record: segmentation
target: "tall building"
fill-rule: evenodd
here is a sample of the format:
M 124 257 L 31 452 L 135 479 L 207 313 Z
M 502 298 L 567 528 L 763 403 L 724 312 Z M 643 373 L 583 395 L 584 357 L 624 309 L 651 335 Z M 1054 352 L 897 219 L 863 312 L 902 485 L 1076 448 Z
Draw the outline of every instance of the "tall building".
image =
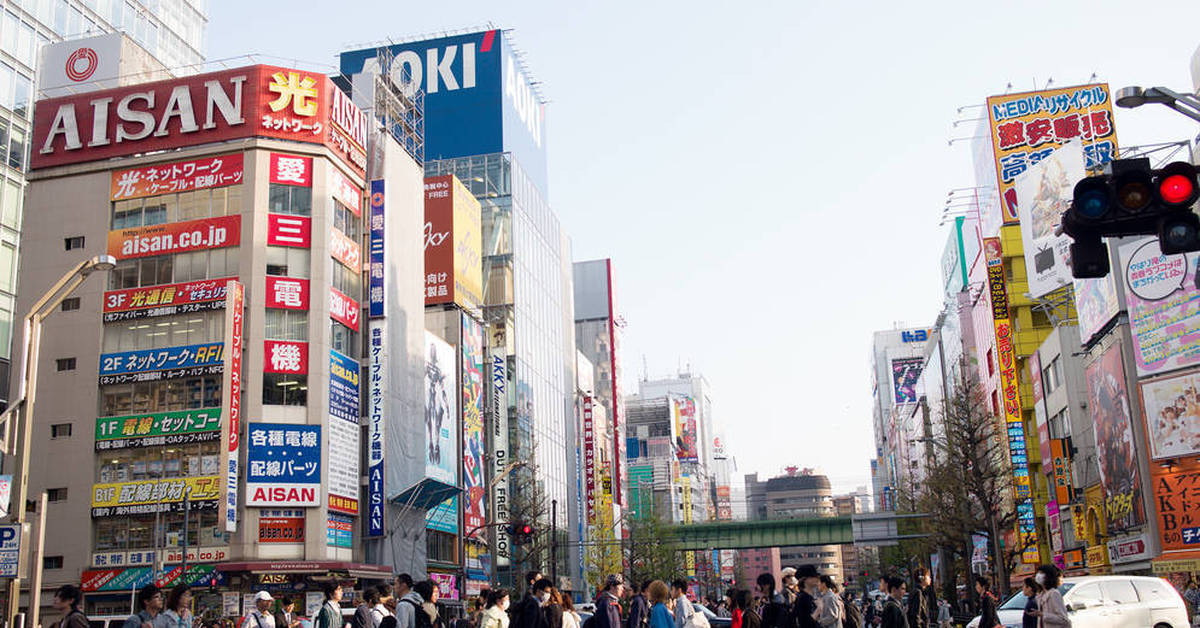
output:
M 931 331 L 926 328 L 897 329 L 874 332 L 870 364 L 873 402 L 873 427 L 877 454 L 871 464 L 873 492 L 877 511 L 895 510 L 898 491 L 910 492 L 914 486 L 907 462 L 912 459 L 910 449 L 914 440 L 925 436 L 923 417 L 918 414 L 920 397 L 917 386 L 924 361 L 923 352 Z
M 33 104 L 44 89 L 51 87 L 85 89 L 94 88 L 94 82 L 107 73 L 106 78 L 116 78 L 115 58 L 123 45 L 119 39 L 106 38 L 99 46 L 94 40 L 83 41 L 53 58 L 55 75 L 63 77 L 49 85 L 39 84 L 40 64 L 44 46 L 69 39 L 108 33 L 124 33 L 153 59 L 175 73 L 193 73 L 205 59 L 207 18 L 206 3 L 190 0 L 171 3 L 111 2 L 103 3 L 70 0 L 54 2 L 4 2 L 0 23 L 0 82 L 4 87 L 0 91 L 0 390 L 4 396 L 0 403 L 8 403 L 8 386 L 17 284 L 17 261 L 20 251 L 24 196 L 33 120 Z M 99 53 L 91 62 L 81 55 L 70 74 L 59 69 L 75 50 L 85 48 Z
M 666 400 L 666 408 L 672 419 L 668 426 L 672 444 L 681 473 L 694 495 L 689 497 L 689 506 L 696 520 L 716 519 L 716 506 L 713 500 L 715 489 L 714 474 L 716 450 L 714 446 L 714 409 L 709 381 L 702 375 L 685 371 L 673 376 L 639 381 L 638 403 L 662 408 L 661 400 Z M 631 441 L 625 452 L 631 460 L 634 456 L 630 451 Z M 643 440 L 647 437 L 639 430 L 637 437 Z M 629 427 L 626 438 L 633 436 Z M 633 480 L 631 471 L 630 482 L 632 487 Z
M 91 614 L 128 613 L 130 590 L 152 582 L 202 585 L 197 606 L 219 614 L 240 614 L 245 594 L 265 585 L 297 594 L 315 593 L 316 581 L 332 577 L 354 581 L 354 588 L 401 570 L 425 571 L 425 529 L 404 516 L 418 500 L 404 489 L 423 485 L 433 443 L 427 436 L 424 372 L 424 286 L 420 279 L 423 169 L 321 73 L 258 65 L 39 101 L 35 118 L 25 230 L 18 313 L 24 315 L 41 292 L 81 260 L 107 253 L 118 260 L 111 273 L 96 273 L 45 322 L 38 373 L 41 389 L 33 415 L 33 457 L 29 460 L 31 494 L 49 494 L 45 588 L 82 581 Z M 371 281 L 364 280 L 363 248 L 369 234 L 373 245 Z M 137 118 L 116 103 L 143 101 Z M 369 214 L 363 197 L 369 176 L 374 181 Z M 457 451 L 441 453 L 458 465 Z
M 580 518 L 574 493 L 579 472 L 573 453 L 578 436 L 575 418 L 575 339 L 570 244 L 548 202 L 544 101 L 504 30 L 487 31 L 371 46 L 341 54 L 340 69 L 356 101 L 365 108 L 373 108 L 378 85 L 407 97 L 423 96 L 424 155 L 426 176 L 455 175 L 482 205 L 483 320 L 490 330 L 486 348 L 490 364 L 503 363 L 505 402 L 491 407 L 508 415 L 487 417 L 495 424 L 506 423 L 507 432 L 490 435 L 488 471 L 498 475 L 510 460 L 530 460 L 535 464 L 517 469 L 493 491 L 493 499 L 504 490 L 510 505 L 533 501 L 536 496 L 566 507 L 562 514 L 574 522 Z M 501 538 L 495 562 L 511 584 L 511 570 L 524 559 L 503 550 L 508 544 Z M 565 574 L 573 560 L 563 556 L 559 572 Z M 396 125 L 411 122 L 402 112 Z
M 838 516 L 829 480 L 826 476 L 816 474 L 812 470 L 789 467 L 783 475 L 759 481 L 757 473 L 744 475 L 750 519 L 814 518 Z M 842 551 L 839 545 L 779 547 L 780 560 L 784 566 L 814 565 L 820 573 L 830 575 L 837 582 L 843 582 Z

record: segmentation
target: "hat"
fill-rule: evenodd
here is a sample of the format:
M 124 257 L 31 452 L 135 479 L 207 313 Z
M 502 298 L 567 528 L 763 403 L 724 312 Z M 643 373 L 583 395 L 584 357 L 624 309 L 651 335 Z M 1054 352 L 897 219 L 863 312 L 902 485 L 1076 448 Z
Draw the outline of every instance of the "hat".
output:
M 264 590 L 256 593 L 254 598 L 255 602 L 264 600 L 267 601 L 273 601 L 274 598 L 266 591 Z
M 797 570 L 796 574 L 797 578 L 801 579 L 810 578 L 816 578 L 820 576 L 815 566 L 811 565 L 803 565 Z
M 785 577 L 794 575 L 797 570 L 793 567 L 786 567 L 781 570 L 781 576 Z
M 612 574 L 606 579 L 605 588 L 610 588 L 617 585 L 623 585 L 624 583 L 623 577 L 619 574 Z

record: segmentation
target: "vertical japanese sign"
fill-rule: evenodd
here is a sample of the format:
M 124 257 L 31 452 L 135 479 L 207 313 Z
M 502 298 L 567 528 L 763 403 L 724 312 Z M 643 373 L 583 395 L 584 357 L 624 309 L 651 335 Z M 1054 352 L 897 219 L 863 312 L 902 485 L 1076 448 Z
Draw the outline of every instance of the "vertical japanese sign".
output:
M 464 505 L 464 524 L 467 531 L 479 528 L 475 536 L 481 539 L 486 538 L 483 533 L 486 516 L 484 468 L 484 383 L 483 326 L 464 312 L 462 318 L 461 354 L 462 360 L 463 471 Z
M 481 234 L 482 229 L 480 204 L 456 176 L 450 175 L 427 178 L 425 184 L 425 227 L 424 236 L 426 304 L 456 303 L 465 309 L 477 308 L 482 302 Z
M 368 451 L 367 458 L 368 468 L 366 537 L 378 537 L 384 535 L 384 508 L 385 497 L 383 444 L 385 440 L 385 398 L 384 391 L 387 375 L 387 362 L 386 323 L 381 320 L 372 320 L 369 325 L 369 342 L 370 364 L 368 375 L 368 400 L 369 404 L 368 427 Z
M 1073 488 L 1068 443 L 1063 439 L 1052 439 L 1050 442 L 1051 464 L 1046 466 L 1051 466 L 1053 496 L 1058 503 L 1065 505 L 1073 501 Z
M 1117 344 L 1110 347 L 1095 361 L 1087 367 L 1086 375 L 1089 399 L 1088 409 L 1094 420 L 1100 474 L 1105 496 L 1105 516 L 1109 532 L 1125 531 L 1145 523 L 1145 515 L 1137 457 L 1131 423 L 1131 409 L 1122 361 L 1121 346 Z
M 369 224 L 369 261 L 370 271 L 368 287 L 369 291 L 369 318 L 382 318 L 385 314 L 385 267 L 386 261 L 385 250 L 385 216 L 386 182 L 382 178 L 370 181 Z
M 1162 465 L 1153 465 L 1154 500 L 1158 516 L 1157 526 L 1163 552 L 1186 550 L 1200 551 L 1200 464 L 1186 462 L 1169 467 Z
M 896 404 L 914 403 L 918 401 L 917 385 L 925 362 L 922 358 L 905 358 L 891 361 L 894 399 Z
M 1113 125 L 1110 92 L 1106 83 L 994 96 L 987 99 L 988 117 L 1004 224 L 1017 224 L 1019 219 L 1017 194 L 1014 185 L 1017 177 L 1046 158 L 1058 147 L 1070 140 L 1081 141 L 1089 169 L 1097 169 L 1117 156 L 1117 143 Z
M 1139 376 L 1143 377 L 1200 364 L 1200 308 L 1195 306 L 1200 299 L 1200 281 L 1197 274 L 1200 253 L 1162 255 L 1156 236 L 1119 247 L 1123 267 L 1130 329 L 1134 338 L 1134 357 Z
M 270 308 L 302 310 L 309 310 L 309 280 L 307 279 L 272 276 L 266 276 L 266 302 L 265 307 Z
M 221 450 L 221 471 L 223 475 L 224 489 L 219 508 L 219 517 L 226 532 L 235 532 L 237 528 L 237 504 L 239 471 L 240 429 L 244 311 L 244 286 L 236 280 L 230 280 L 226 286 L 226 310 L 224 340 L 228 351 L 222 385 L 222 415 L 227 417 L 227 425 L 222 431 Z
M 583 398 L 583 423 L 584 445 L 585 498 L 587 522 L 589 526 L 594 524 L 596 516 L 595 449 L 595 434 L 593 418 L 593 398 L 586 394 Z
M 456 389 L 456 362 L 454 350 L 448 343 L 426 330 L 425 337 L 426 356 L 425 385 L 427 399 L 425 409 L 426 447 L 426 460 L 425 471 L 427 477 L 449 484 L 457 484 L 457 462 L 459 458 L 457 450 L 458 408 Z
M 698 435 L 695 403 L 693 398 L 685 396 L 672 397 L 672 410 L 676 437 L 675 443 L 677 458 L 680 462 L 696 463 L 699 459 L 698 446 Z
M 330 364 L 328 448 L 328 488 L 330 509 L 353 515 L 358 515 L 360 438 L 359 415 L 359 366 L 357 361 L 330 349 Z
M 682 521 L 685 525 L 693 523 L 693 506 L 691 496 L 691 480 L 689 475 L 684 475 L 679 479 L 682 490 Z M 686 575 L 690 577 L 695 575 L 696 571 L 695 551 L 685 551 L 685 565 Z
M 492 346 L 489 353 L 489 379 L 490 383 L 489 408 L 491 447 L 493 466 L 493 476 L 503 473 L 509 463 L 508 448 L 508 389 L 507 356 L 503 346 Z M 491 488 L 493 516 L 495 521 L 506 521 L 508 517 L 508 480 L 500 480 Z M 498 526 L 493 530 L 496 537 L 496 565 L 502 567 L 510 565 L 510 541 L 502 526 Z

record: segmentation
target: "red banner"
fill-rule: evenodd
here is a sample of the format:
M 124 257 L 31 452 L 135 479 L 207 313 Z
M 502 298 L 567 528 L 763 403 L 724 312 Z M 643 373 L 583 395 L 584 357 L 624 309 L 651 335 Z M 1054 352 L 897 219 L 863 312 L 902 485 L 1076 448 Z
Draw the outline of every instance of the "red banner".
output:
M 166 315 L 211 309 L 219 309 L 224 306 L 227 278 L 108 291 L 104 295 L 103 308 L 105 322 L 130 319 L 158 315 Z M 144 310 L 158 310 L 158 312 L 148 312 Z
M 359 245 L 336 229 L 330 231 L 330 248 L 331 256 L 348 268 L 357 273 L 361 272 L 361 250 Z
M 307 187 L 311 187 L 312 181 L 313 159 L 310 157 L 271 153 L 269 159 L 269 179 L 270 183 Z
M 311 218 L 305 217 L 270 213 L 268 217 L 268 231 L 267 244 L 273 246 L 282 246 L 300 248 L 309 248 L 311 244 Z
M 219 516 L 224 522 L 224 532 L 235 532 L 237 527 L 238 461 L 238 452 L 240 448 L 240 416 L 242 397 L 242 383 L 244 335 L 244 285 L 234 279 L 226 283 L 226 305 L 225 340 L 229 355 L 228 364 L 222 379 L 223 409 L 227 417 L 227 429 L 222 430 L 221 471 L 224 476 L 224 493 L 219 506 Z
M 259 543 L 301 543 L 305 541 L 304 517 L 259 517 Z
M 266 308 L 273 308 L 301 310 L 309 310 L 309 280 L 297 278 L 266 276 Z
M 329 510 L 349 515 L 357 516 L 359 512 L 358 500 L 352 498 L 337 496 L 332 494 L 328 496 L 329 501 L 328 506 Z
M 107 253 L 119 259 L 138 258 L 236 246 L 240 245 L 240 214 L 213 218 L 109 231 Z
M 330 182 L 333 198 L 345 205 L 357 216 L 361 217 L 362 194 L 362 190 L 358 187 L 338 169 L 331 165 L 329 169 L 331 177 Z
M 330 317 L 355 331 L 359 331 L 359 322 L 360 306 L 358 302 L 342 293 L 336 289 L 331 287 L 330 290 Z
M 263 369 L 265 373 L 303 374 L 307 373 L 308 359 L 308 347 L 307 342 L 266 340 L 264 344 L 264 360 Z
M 111 172 L 110 197 L 114 201 L 232 185 L 243 182 L 243 153 L 233 154 L 160 164 Z

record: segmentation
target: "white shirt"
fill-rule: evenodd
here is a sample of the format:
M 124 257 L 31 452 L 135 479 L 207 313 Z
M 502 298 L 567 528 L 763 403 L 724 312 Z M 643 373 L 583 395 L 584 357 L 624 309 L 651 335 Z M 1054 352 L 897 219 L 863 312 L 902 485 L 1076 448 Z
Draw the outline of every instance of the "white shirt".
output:
M 246 615 L 242 624 L 242 628 L 276 628 L 274 618 L 270 613 L 263 613 L 255 609 Z

